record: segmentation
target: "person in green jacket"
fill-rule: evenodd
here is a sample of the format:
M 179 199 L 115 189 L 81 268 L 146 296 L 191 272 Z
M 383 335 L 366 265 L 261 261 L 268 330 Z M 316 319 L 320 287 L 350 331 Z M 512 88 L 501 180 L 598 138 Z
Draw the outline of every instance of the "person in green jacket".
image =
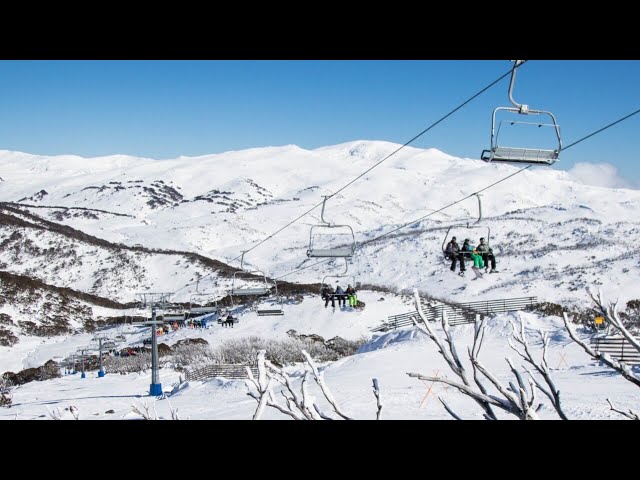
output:
M 354 288 L 349 284 L 347 289 L 346 292 L 350 307 L 356 307 L 357 305 L 357 297 L 355 288 Z

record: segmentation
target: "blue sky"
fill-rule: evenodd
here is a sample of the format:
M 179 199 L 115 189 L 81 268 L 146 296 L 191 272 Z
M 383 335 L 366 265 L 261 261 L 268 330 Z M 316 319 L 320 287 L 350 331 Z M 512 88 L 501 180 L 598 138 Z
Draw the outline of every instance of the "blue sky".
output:
M 405 142 L 454 106 L 509 69 L 510 62 L 497 60 L 451 61 L 0 61 L 0 148 L 45 155 L 64 154 L 95 156 L 119 153 L 161 159 L 190 156 L 263 146 L 295 144 L 307 149 L 361 139 Z M 564 145 L 640 107 L 640 61 L 531 61 L 524 65 L 518 75 L 514 97 L 532 107 L 553 111 L 561 125 Z M 477 158 L 489 142 L 491 112 L 494 107 L 507 104 L 507 78 L 413 144 L 419 147 L 434 147 L 456 156 Z M 640 185 L 637 153 L 640 148 L 640 114 L 565 152 L 554 168 L 571 169 L 575 163 L 609 163 L 632 185 Z M 550 130 L 546 139 L 545 146 L 554 146 Z

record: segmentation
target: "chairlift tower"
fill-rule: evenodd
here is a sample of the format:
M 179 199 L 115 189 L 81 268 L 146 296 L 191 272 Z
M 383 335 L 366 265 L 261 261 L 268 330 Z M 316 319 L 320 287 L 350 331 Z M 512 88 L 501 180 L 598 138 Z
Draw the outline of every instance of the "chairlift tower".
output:
M 99 357 L 99 366 L 98 377 L 101 378 L 105 376 L 105 372 L 103 366 L 102 358 L 103 344 L 106 344 L 108 337 L 103 336 L 100 336 L 92 338 L 92 341 L 97 341 L 98 343 Z
M 71 370 L 71 374 L 75 374 L 77 373 L 75 369 L 76 363 L 75 358 L 75 354 L 72 354 L 71 357 L 71 365 L 72 363 Z
M 85 360 L 86 354 L 84 353 L 88 350 L 88 346 L 79 350 L 78 351 L 81 357 L 81 363 L 82 367 L 81 372 L 81 378 L 86 378 L 85 367 Z
M 156 320 L 156 312 L 158 307 L 163 308 L 169 301 L 171 293 L 139 293 L 138 295 L 144 308 L 151 308 L 151 321 L 144 322 L 145 325 L 151 326 L 152 354 L 152 376 L 149 394 L 151 396 L 157 396 L 162 395 L 162 388 L 159 377 L 158 360 L 157 337 L 156 326 L 164 323 Z

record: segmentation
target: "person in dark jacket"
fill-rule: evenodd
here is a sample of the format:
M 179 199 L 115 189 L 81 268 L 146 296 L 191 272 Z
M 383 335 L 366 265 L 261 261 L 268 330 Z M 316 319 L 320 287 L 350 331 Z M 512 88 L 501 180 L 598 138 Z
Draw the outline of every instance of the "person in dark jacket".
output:
M 346 296 L 344 291 L 340 285 L 337 285 L 335 292 L 336 298 L 337 296 L 339 306 L 345 307 L 346 305 Z
M 480 245 L 476 249 L 479 254 L 481 254 L 485 265 L 485 273 L 489 267 L 489 261 L 491 264 L 491 269 L 490 273 L 496 273 L 496 261 L 495 256 L 492 249 L 488 244 L 484 238 L 480 238 Z
M 453 260 L 450 269 L 451 271 L 455 271 L 457 261 L 461 262 L 460 263 L 460 270 L 459 275 L 464 276 L 465 268 L 463 253 L 461 252 L 460 247 L 456 240 L 456 237 L 452 237 L 452 239 L 447 245 L 445 251 L 446 255 L 448 259 Z
M 331 289 L 328 285 L 323 285 L 322 289 L 321 290 L 321 298 L 326 301 L 325 302 L 325 308 L 329 307 L 328 306 L 329 301 L 331 301 L 332 307 L 335 308 L 335 301 L 333 293 Z
M 234 324 L 236 319 L 233 317 L 231 313 L 230 312 L 223 323 L 222 321 L 223 326 L 225 327 L 229 327 L 233 328 Z

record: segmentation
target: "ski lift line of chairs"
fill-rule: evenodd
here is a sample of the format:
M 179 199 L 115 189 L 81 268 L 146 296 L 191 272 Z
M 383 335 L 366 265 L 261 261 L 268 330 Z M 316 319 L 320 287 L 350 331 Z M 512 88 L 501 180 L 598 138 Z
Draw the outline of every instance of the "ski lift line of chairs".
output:
M 265 274 L 259 270 L 250 271 L 244 270 L 243 262 L 245 251 L 243 251 L 241 257 L 241 270 L 234 273 L 232 283 L 232 287 L 230 293 L 230 300 L 233 307 L 234 305 L 233 296 L 261 296 L 269 294 L 272 288 L 276 288 L 274 294 L 279 303 L 279 308 L 265 309 L 267 308 L 259 309 L 257 311 L 258 316 L 277 316 L 284 315 L 283 303 L 282 298 L 278 295 L 277 282 L 273 279 L 273 287 L 270 286 Z M 254 275 L 262 276 L 262 282 L 265 284 L 258 287 L 238 287 L 238 280 L 242 278 L 242 274 L 249 275 Z
M 446 259 L 449 254 L 446 251 L 446 246 L 448 242 L 450 233 L 452 229 L 458 228 L 475 229 L 486 229 L 487 232 L 485 238 L 490 247 L 490 227 L 485 225 L 479 225 L 482 219 L 481 193 L 476 193 L 478 200 L 478 208 L 479 214 L 478 219 L 472 224 L 467 223 L 465 224 L 458 224 L 452 225 L 448 228 L 443 241 L 442 246 L 442 250 Z
M 324 219 L 324 213 L 327 200 L 330 196 L 324 196 L 321 214 L 321 221 L 325 224 L 313 225 L 310 230 L 310 234 L 309 247 L 306 254 L 310 258 L 349 258 L 353 256 L 357 247 L 353 230 L 351 226 L 347 225 L 340 225 L 332 224 Z M 336 229 L 343 235 L 350 236 L 349 246 L 337 245 L 330 248 L 318 248 L 317 241 L 314 247 L 314 237 L 325 237 L 333 235 L 337 235 Z
M 511 75 L 508 94 L 513 107 L 498 107 L 493 111 L 491 127 L 491 145 L 489 150 L 482 150 L 481 159 L 487 162 L 491 162 L 534 165 L 551 165 L 557 161 L 562 148 L 562 144 L 559 126 L 553 113 L 549 111 L 530 109 L 528 105 L 517 103 L 513 98 L 513 91 L 517 68 L 524 61 L 515 59 Z M 557 149 L 540 149 L 499 146 L 498 141 L 501 121 L 496 132 L 496 114 L 499 110 L 522 115 L 541 115 L 548 116 L 551 120 L 551 124 L 527 122 L 507 121 L 515 126 L 515 124 L 544 126 L 553 127 L 557 141 Z

